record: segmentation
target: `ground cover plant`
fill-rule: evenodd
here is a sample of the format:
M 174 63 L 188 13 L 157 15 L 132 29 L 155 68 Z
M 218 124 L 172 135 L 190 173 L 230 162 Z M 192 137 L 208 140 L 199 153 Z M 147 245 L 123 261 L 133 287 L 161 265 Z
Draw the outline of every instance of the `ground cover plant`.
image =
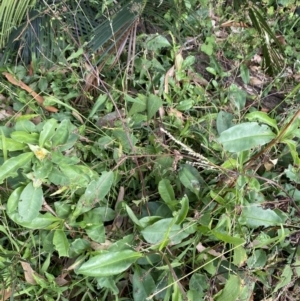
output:
M 300 122 L 299 87 L 299 18 L 295 1 L 264 1 L 254 4 L 243 1 L 123 1 L 25 1 L 21 4 L 4 1 L 0 4 L 2 34 L 0 41 L 2 47 L 0 125 L 0 300 L 191 300 L 242 301 L 298 300 L 300 264 L 299 231 L 300 201 L 299 152 Z

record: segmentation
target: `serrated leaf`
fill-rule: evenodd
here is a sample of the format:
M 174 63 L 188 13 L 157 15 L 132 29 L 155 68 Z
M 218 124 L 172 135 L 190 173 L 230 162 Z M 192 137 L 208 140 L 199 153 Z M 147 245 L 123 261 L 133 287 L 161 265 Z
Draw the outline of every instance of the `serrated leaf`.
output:
M 32 182 L 31 182 L 25 187 L 20 196 L 20 201 L 18 207 L 18 212 L 20 216 L 24 222 L 29 222 L 35 219 L 38 215 L 43 203 L 43 192 L 41 187 L 34 187 Z
M 54 230 L 53 243 L 55 247 L 55 248 L 59 255 L 59 257 L 66 256 L 70 255 L 69 254 L 69 249 L 70 245 L 64 231 L 60 229 Z
M 282 220 L 273 210 L 269 209 L 264 209 L 258 205 L 250 205 L 248 206 L 243 208 L 242 212 L 240 216 L 239 221 L 242 225 L 245 225 L 250 228 L 257 228 L 261 226 L 266 226 L 264 227 L 280 225 L 284 222 Z
M 223 145 L 224 149 L 230 152 L 239 152 L 264 145 L 274 139 L 276 135 L 271 131 L 269 127 L 265 125 L 261 125 L 255 122 L 249 122 L 234 126 L 223 132 L 221 134 L 218 140 Z
M 40 134 L 39 139 L 39 146 L 42 147 L 44 146 L 45 142 L 51 139 L 54 134 L 57 127 L 57 120 L 53 119 L 49 119 L 43 126 L 43 128 Z
M 162 101 L 161 98 L 151 93 L 147 99 L 147 119 L 150 120 L 156 113 L 162 105 Z
M 3 165 L 0 168 L 0 184 L 7 178 L 11 176 L 14 176 L 18 170 L 18 169 L 23 167 L 31 160 L 34 155 L 32 152 L 28 152 L 17 156 L 16 156 L 5 161 Z
M 110 252 L 97 255 L 93 257 L 86 262 L 80 266 L 76 273 L 94 277 L 105 277 L 114 275 L 118 275 L 126 270 L 138 259 L 143 255 L 139 253 L 131 250 L 124 250 L 122 251 Z

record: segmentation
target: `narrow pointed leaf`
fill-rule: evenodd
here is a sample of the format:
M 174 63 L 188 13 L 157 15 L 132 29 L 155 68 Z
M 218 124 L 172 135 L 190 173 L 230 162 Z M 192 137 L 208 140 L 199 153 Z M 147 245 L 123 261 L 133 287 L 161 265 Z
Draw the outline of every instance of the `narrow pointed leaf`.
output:
M 78 274 L 82 274 L 87 276 L 98 277 L 105 277 L 114 275 L 118 275 L 126 270 L 138 259 L 143 255 L 135 251 L 127 250 L 122 250 L 124 251 L 110 252 L 106 253 L 92 257 L 92 258 L 80 266 L 80 267 L 77 271 Z

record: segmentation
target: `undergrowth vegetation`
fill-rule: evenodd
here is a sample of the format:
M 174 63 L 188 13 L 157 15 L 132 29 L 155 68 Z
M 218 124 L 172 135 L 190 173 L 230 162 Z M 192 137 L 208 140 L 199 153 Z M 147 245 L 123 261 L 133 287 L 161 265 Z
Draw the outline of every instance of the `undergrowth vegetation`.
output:
M 240 1 L 187 1 L 147 3 L 154 13 L 142 16 L 126 44 L 129 30 L 125 25 L 125 41 L 113 40 L 113 48 L 105 48 L 110 40 L 102 38 L 102 49 L 90 55 L 87 41 L 61 38 L 59 30 L 68 31 L 66 20 L 57 16 L 58 9 L 54 0 L 48 5 L 46 12 L 52 19 L 53 56 L 31 54 L 29 64 L 20 49 L 8 56 L 5 49 L 1 66 L 0 159 L 0 300 L 135 300 L 188 300 L 245 301 L 298 300 L 300 268 L 299 228 L 300 214 L 300 170 L 299 147 L 300 129 L 299 82 L 300 76 L 299 19 L 295 1 L 263 1 L 260 6 L 240 6 Z M 110 1 L 89 1 L 82 2 L 82 7 L 89 3 L 99 10 L 96 20 L 109 16 L 109 9 L 116 11 L 121 7 Z M 63 0 L 62 11 L 72 15 L 74 6 Z M 136 1 L 130 12 L 141 11 L 146 1 Z M 94 44 L 97 36 L 88 35 Z

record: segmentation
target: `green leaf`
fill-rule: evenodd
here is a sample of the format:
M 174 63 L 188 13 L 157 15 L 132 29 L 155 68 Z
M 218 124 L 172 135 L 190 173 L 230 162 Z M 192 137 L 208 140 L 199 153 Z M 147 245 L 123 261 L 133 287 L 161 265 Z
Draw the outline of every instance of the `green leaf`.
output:
M 245 106 L 247 97 L 247 93 L 239 88 L 235 84 L 231 84 L 229 88 L 228 97 L 230 100 L 240 112 Z
M 72 185 L 80 187 L 86 187 L 90 181 L 90 177 L 85 173 L 83 171 L 80 167 L 81 166 L 76 166 L 70 165 L 62 164 L 59 166 L 61 171 L 68 179 L 69 185 Z
M 264 209 L 258 205 L 250 205 L 248 206 L 243 208 L 243 210 L 239 218 L 239 222 L 243 225 L 245 225 L 250 228 L 257 228 L 261 226 L 265 226 L 266 227 L 270 226 L 274 226 L 282 224 L 284 222 L 273 210 L 269 209 Z
M 23 221 L 28 222 L 35 219 L 38 215 L 43 203 L 43 192 L 41 187 L 36 187 L 38 188 L 33 187 L 33 183 L 31 181 L 24 189 L 21 194 L 18 209 L 19 214 Z
M 172 187 L 169 180 L 167 179 L 163 179 L 159 182 L 158 189 L 159 193 L 161 197 L 168 206 L 172 211 L 174 210 L 177 204 L 177 203 L 175 200 L 175 195 Z
M 250 73 L 248 68 L 245 64 L 241 64 L 240 69 L 241 73 L 241 77 L 244 83 L 247 84 L 250 82 Z
M 69 137 L 70 131 L 70 125 L 71 125 L 69 120 L 63 120 L 59 125 L 52 138 L 52 145 L 54 146 L 58 146 L 62 145 L 66 143 Z
M 57 120 L 53 119 L 49 119 L 43 126 L 43 128 L 40 134 L 39 141 L 39 146 L 42 147 L 44 146 L 45 142 L 50 140 L 53 136 L 57 127 Z
M 55 248 L 59 255 L 59 257 L 66 256 L 70 255 L 69 254 L 69 246 L 70 248 L 69 242 L 64 231 L 60 229 L 54 230 L 53 243 L 55 247 Z
M 142 227 L 142 225 L 138 219 L 135 215 L 131 208 L 127 205 L 126 204 L 126 209 L 127 213 L 130 218 L 137 226 Z
M 146 301 L 148 296 L 150 295 L 155 291 L 156 287 L 155 281 L 154 280 L 148 270 L 144 270 L 142 269 L 138 266 L 137 265 L 134 269 L 134 273 L 132 278 L 133 292 L 133 297 L 134 301 Z
M 156 113 L 162 105 L 162 101 L 161 98 L 153 94 L 150 94 L 147 99 L 147 117 L 149 121 Z
M 226 282 L 224 289 L 222 289 L 220 293 L 218 293 L 216 297 L 214 299 L 217 301 L 237 301 L 240 294 L 242 286 L 241 280 L 238 276 L 232 275 L 230 275 L 228 280 Z
M 240 152 L 246 150 L 248 150 L 252 148 L 261 146 L 269 142 L 277 136 L 272 132 L 268 126 L 264 125 L 260 125 L 255 122 L 247 122 L 249 123 L 244 123 L 234 126 L 223 132 L 221 134 L 217 142 L 223 143 L 224 149 L 230 152 Z
M 218 134 L 220 135 L 221 133 L 230 128 L 234 125 L 232 121 L 233 119 L 233 114 L 223 111 L 219 111 L 216 122 Z
M 39 134 L 37 133 L 30 133 L 23 131 L 15 131 L 11 133 L 11 138 L 16 141 L 20 143 L 38 144 Z
M 24 131 L 29 133 L 38 131 L 36 129 L 36 125 L 32 122 L 28 120 L 20 120 L 16 122 L 15 127 L 14 126 L 15 131 Z M 33 118 L 39 115 L 35 115 L 30 117 L 31 118 Z M 24 118 L 24 115 L 23 116 Z
M 113 183 L 114 179 L 113 173 L 114 172 L 111 171 L 107 172 L 103 172 L 100 178 L 96 181 L 94 180 L 89 183 L 86 189 L 84 194 L 82 195 L 77 203 L 76 209 L 74 210 L 73 215 L 74 218 L 85 212 L 86 212 L 92 209 L 95 205 L 97 203 L 105 198 L 105 197 L 109 192 Z
M 276 120 L 269 117 L 267 113 L 259 111 L 255 111 L 250 113 L 245 116 L 249 121 L 258 121 L 262 123 L 266 124 L 274 128 L 278 133 L 278 129 Z
M 137 113 L 139 113 L 144 112 L 147 108 L 148 98 L 144 95 L 138 94 L 138 97 L 134 98 L 131 97 L 127 95 L 125 97 L 126 101 L 134 103 L 133 104 L 131 108 L 128 113 L 129 116 L 131 116 Z
M 48 227 L 57 222 L 61 222 L 61 220 L 53 216 L 52 214 L 48 213 L 41 215 L 43 214 L 38 214 L 38 215 L 34 220 L 27 222 L 28 221 L 23 221 L 22 217 L 19 215 L 18 210 L 19 201 L 23 190 L 23 187 L 19 187 L 13 191 L 10 196 L 7 203 L 7 213 L 10 218 L 16 223 L 24 227 L 31 229 L 44 229 Z
M 11 176 L 11 177 L 15 176 L 18 169 L 23 167 L 31 160 L 34 155 L 32 152 L 28 152 L 17 156 L 16 156 L 5 161 L 3 165 L 0 168 L 0 184 L 7 178 Z
M 72 53 L 67 59 L 67 61 L 69 61 L 77 58 L 83 54 L 84 52 L 83 48 L 82 47 L 80 48 L 75 52 Z
M 5 146 L 7 151 L 15 151 L 24 150 L 24 149 L 26 146 L 26 144 L 19 142 L 14 139 L 8 138 L 4 136 L 1 137 L 5 137 Z M 0 149 L 3 149 L 3 139 L 0 139 Z
M 146 46 L 148 50 L 153 51 L 155 51 L 165 47 L 170 47 L 171 45 L 167 39 L 164 36 L 156 34 L 154 35 L 148 35 L 146 42 Z
M 199 194 L 200 188 L 200 177 L 197 170 L 195 169 L 191 166 L 185 165 L 179 172 L 179 177 L 180 181 L 184 186 L 185 187 L 193 192 L 197 195 Z
M 138 259 L 143 255 L 139 253 L 131 250 L 122 250 L 124 251 L 109 252 L 94 256 L 86 262 L 80 266 L 76 273 L 94 277 L 105 277 L 114 275 L 118 275 L 126 270 Z
M 213 230 L 211 232 L 214 236 L 220 240 L 225 241 L 223 242 L 229 243 L 235 245 L 240 245 L 245 243 L 245 240 L 241 238 L 237 237 L 229 236 L 231 235 L 226 234 Z
M 274 293 L 276 293 L 279 289 L 284 287 L 291 283 L 291 280 L 293 275 L 293 271 L 290 265 L 286 265 L 282 273 L 279 278 L 279 282 L 277 284 L 275 288 Z
M 104 224 L 100 221 L 98 221 L 97 224 L 87 225 L 85 228 L 87 234 L 90 239 L 96 242 L 100 243 L 104 243 L 105 241 L 106 236 L 105 235 L 105 231 Z
M 181 209 L 177 212 L 176 217 L 176 221 L 175 223 L 179 225 L 184 221 L 188 213 L 189 209 L 189 201 L 187 196 L 185 195 L 180 202 L 181 206 Z
M 162 242 L 167 239 L 169 240 L 171 244 L 178 244 L 185 238 L 190 234 L 186 233 L 185 233 L 179 225 L 174 224 L 174 219 L 172 218 L 165 218 L 167 219 L 162 219 L 147 227 L 141 231 L 142 234 L 147 242 L 153 244 L 158 244 Z

